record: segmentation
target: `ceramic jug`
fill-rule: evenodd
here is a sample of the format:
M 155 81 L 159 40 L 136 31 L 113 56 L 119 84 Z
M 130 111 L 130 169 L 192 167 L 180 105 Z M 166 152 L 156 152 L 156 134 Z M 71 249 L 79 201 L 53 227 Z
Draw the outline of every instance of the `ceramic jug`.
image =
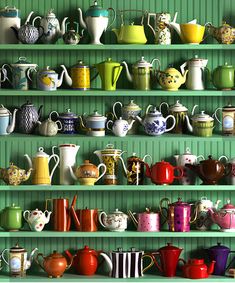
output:
M 9 270 L 11 278 L 12 277 L 24 277 L 26 276 L 26 272 L 30 267 L 32 263 L 35 252 L 39 249 L 35 248 L 34 248 L 29 255 L 29 258 L 27 251 L 23 248 L 16 244 L 15 246 L 9 249 L 4 249 L 2 252 L 2 258 L 7 265 L 9 265 Z M 7 260 L 6 254 L 8 254 L 8 258 Z
M 186 73 L 185 72 L 185 68 L 187 67 L 188 69 L 188 73 L 186 81 L 186 85 L 187 89 L 194 90 L 204 90 L 205 88 L 205 71 L 209 69 L 206 68 L 208 61 L 209 60 L 200 58 L 199 59 L 198 55 L 194 55 L 194 57 L 183 64 L 180 67 L 182 74 Z
M 114 121 L 110 120 L 108 121 L 106 126 L 108 130 L 110 130 L 116 136 L 121 137 L 125 137 L 129 130 L 131 130 L 132 126 L 133 125 L 135 121 L 134 119 L 129 123 L 121 117 L 120 118 L 113 122 Z
M 184 153 L 184 154 L 179 155 L 174 155 L 174 157 L 176 161 L 176 165 L 181 167 L 183 170 L 183 176 L 180 180 L 179 178 L 179 183 L 183 185 L 195 185 L 196 179 L 196 175 L 193 171 L 186 167 L 185 168 L 185 164 L 197 164 L 198 160 L 200 159 L 204 160 L 205 158 L 201 155 L 197 156 L 192 154 L 190 148 L 187 147 Z
M 4 208 L 0 213 L 0 225 L 4 230 L 9 231 L 19 231 L 22 227 L 22 209 L 18 206 L 17 206 L 13 203 L 12 205 Z
M 100 254 L 105 260 L 108 265 L 108 266 L 110 273 L 109 272 L 110 277 L 117 278 L 137 278 L 142 277 L 144 272 L 148 270 L 154 263 L 152 257 L 149 255 L 144 253 L 144 251 L 139 251 L 134 248 L 130 248 L 132 249 L 128 251 L 123 251 L 123 248 L 119 248 L 115 251 L 113 251 L 108 254 L 101 252 Z M 143 268 L 143 259 L 145 258 L 149 258 L 150 260 L 150 264 Z
M 37 81 L 38 89 L 44 91 L 55 91 L 62 85 L 63 79 L 65 72 L 65 70 L 62 71 L 60 77 L 59 77 L 58 73 L 57 73 L 48 66 L 45 66 L 47 67 L 43 69 L 38 72 L 37 77 Z M 62 64 L 61 67 L 63 66 Z
M 52 212 L 46 210 L 43 212 L 40 210 L 36 209 L 31 211 L 27 210 L 26 209 L 23 213 L 23 216 L 32 231 L 34 231 L 39 232 L 43 230 L 46 223 L 47 224 L 50 220 L 50 216 Z
M 195 203 L 195 205 L 197 208 L 197 218 L 195 224 L 196 229 L 199 230 L 203 231 L 210 230 L 211 226 L 212 226 L 213 222 L 210 215 L 209 211 L 209 207 L 210 209 L 214 207 L 213 202 L 205 197 L 201 197 L 201 199 Z
M 10 111 L 1 104 L 0 107 L 0 135 L 7 135 L 13 132 L 15 128 L 16 113 L 18 110 L 19 109 L 14 109 L 13 116 Z
M 102 84 L 102 88 L 103 90 L 112 91 L 116 90 L 116 84 L 119 77 L 123 68 L 120 63 L 112 61 L 112 59 L 111 58 L 107 58 L 107 60 L 103 62 L 94 65 L 97 68 L 99 75 L 101 79 Z
M 79 145 L 71 144 L 62 144 L 58 146 L 59 151 L 60 162 L 59 166 L 60 172 L 60 185 L 72 185 L 74 184 L 74 180 L 71 175 L 70 172 L 70 168 L 75 169 L 76 159 L 77 153 L 80 147 Z M 53 146 L 52 149 L 52 153 L 55 154 L 55 150 L 57 147 L 57 146 Z
M 90 44 L 101 44 L 100 39 L 103 33 L 104 32 L 113 24 L 116 18 L 116 14 L 113 8 L 104 9 L 104 8 L 99 5 L 98 6 L 98 1 L 94 1 L 94 2 L 85 13 L 84 19 L 82 13 L 82 12 L 80 8 L 78 8 L 79 16 L 79 21 L 82 28 L 87 29 L 88 33 L 91 38 L 91 40 Z M 110 17 L 109 12 L 112 11 L 113 15 L 113 17 L 109 25 L 108 24 Z
M 173 277 L 176 275 L 176 271 L 177 265 L 180 261 L 185 261 L 183 259 L 179 258 L 180 255 L 183 250 L 184 249 L 176 247 L 171 244 L 172 243 L 167 243 L 167 246 L 163 247 L 162 246 L 159 250 L 155 252 L 151 252 L 150 254 L 152 257 L 156 266 L 161 273 L 166 277 Z M 160 260 L 160 264 L 156 258 L 157 256 Z
M 12 80 L 10 80 L 7 76 L 8 81 L 10 82 L 14 89 L 20 90 L 24 91 L 29 89 L 29 81 L 31 81 L 30 73 L 32 70 L 36 70 L 37 66 L 37 64 L 33 64 L 29 62 L 28 62 L 26 57 L 19 57 L 18 61 L 12 64 L 5 64 L 2 66 L 2 70 L 5 70 L 6 73 L 6 68 L 7 66 L 10 70 L 12 74 Z
M 79 231 L 88 232 L 94 232 L 98 231 L 98 209 L 90 209 L 86 208 L 84 209 L 78 209 L 76 210 L 76 214 L 80 223 Z
M 127 225 L 128 215 L 127 215 L 121 211 L 116 208 L 115 211 L 111 212 L 112 213 L 106 214 L 103 210 L 99 215 L 99 221 L 102 227 L 103 227 L 107 230 L 113 232 L 123 232 L 127 229 Z
M 51 185 L 53 175 L 55 170 L 59 163 L 59 156 L 55 154 L 53 154 L 50 156 L 44 152 L 44 148 L 40 146 L 39 150 L 33 158 L 33 162 L 31 159 L 27 154 L 24 155 L 26 158 L 28 162 L 30 168 L 33 168 L 33 172 L 32 183 L 35 185 Z M 56 163 L 50 173 L 49 171 L 49 164 L 52 159 L 56 159 Z
M 171 203 L 169 199 L 167 198 L 163 198 L 160 202 L 159 206 L 160 208 L 160 212 L 163 218 L 165 218 L 168 223 L 169 231 L 174 232 L 189 232 L 190 230 L 190 223 L 192 223 L 196 221 L 197 215 L 197 207 L 195 210 L 193 219 L 191 219 L 191 205 L 188 203 L 184 202 L 179 198 L 177 202 Z M 163 209 L 163 203 L 165 202 L 167 203 L 167 207 L 165 208 Z M 168 216 L 164 215 L 163 211 L 165 209 L 167 211 L 167 215 Z
M 165 13 L 161 12 L 163 13 L 148 13 L 147 20 L 147 24 L 149 28 L 150 28 L 154 35 L 154 40 L 155 44 L 166 45 L 172 44 L 171 43 L 171 29 L 169 24 L 171 21 L 171 16 L 169 13 Z M 150 20 L 152 16 L 154 19 L 154 24 L 153 27 L 150 23 Z
M 126 74 L 128 81 L 129 81 L 134 84 L 133 85 L 134 89 L 141 90 L 150 90 L 151 86 L 151 79 L 153 76 L 153 71 L 154 73 L 153 66 L 154 62 L 158 63 L 159 70 L 160 68 L 160 63 L 159 59 L 155 58 L 154 58 L 150 63 L 145 60 L 143 56 L 142 55 L 141 59 L 134 64 L 132 66 L 132 75 L 129 71 L 129 69 L 127 64 L 124 60 L 122 63 L 124 66 L 126 70 Z
M 220 107 L 215 110 L 214 115 L 215 119 L 222 125 L 222 134 L 228 136 L 234 135 L 235 133 L 234 116 L 235 118 L 235 106 L 234 106 L 229 103 L 223 107 L 222 108 Z M 222 118 L 221 121 L 218 117 L 218 112 L 221 111 L 222 113 Z
M 235 68 L 233 65 L 229 65 L 226 61 L 225 64 L 217 67 L 218 68 L 215 68 L 212 74 L 212 82 L 215 87 L 220 90 L 232 90 L 232 89 L 234 86 L 234 76 Z

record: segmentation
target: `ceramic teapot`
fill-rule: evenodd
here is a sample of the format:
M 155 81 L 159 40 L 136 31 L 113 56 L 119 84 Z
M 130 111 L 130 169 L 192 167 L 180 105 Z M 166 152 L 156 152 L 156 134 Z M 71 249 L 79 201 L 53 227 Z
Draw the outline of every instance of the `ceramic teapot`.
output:
M 0 135 L 7 135 L 13 132 L 15 128 L 16 113 L 18 110 L 19 109 L 14 109 L 13 114 L 13 116 L 10 111 L 1 104 L 0 107 Z
M 78 32 L 78 23 L 76 22 L 67 22 L 66 25 L 66 30 L 63 36 L 63 40 L 65 44 L 73 45 L 77 45 L 80 41 L 81 38 L 83 38 L 83 34 L 84 30 L 81 31 L 81 36 Z M 70 26 L 70 28 L 67 27 Z M 76 31 L 75 29 L 76 26 Z
M 21 184 L 21 182 L 23 182 L 27 181 L 30 177 L 32 170 L 32 168 L 31 168 L 27 171 L 23 169 L 21 169 L 12 163 L 9 164 L 11 165 L 7 168 L 0 168 L 0 179 L 2 179 L 7 185 L 11 185 L 16 186 Z
M 55 91 L 62 85 L 63 79 L 65 72 L 65 70 L 62 71 L 60 77 L 57 76 L 59 76 L 58 73 L 57 73 L 48 66 L 47 65 L 44 69 L 38 72 L 37 79 L 38 88 L 39 90 L 48 91 Z M 62 65 L 61 66 L 62 68 Z
M 215 261 L 211 261 L 211 262 L 208 266 L 204 263 L 204 259 L 189 259 L 187 263 L 182 267 L 183 275 L 184 277 L 192 279 L 199 279 L 208 278 L 213 272 L 215 264 Z
M 62 130 L 62 124 L 60 120 L 58 120 L 54 122 L 52 119 L 51 115 L 54 113 L 56 113 L 59 117 L 59 115 L 56 111 L 52 111 L 49 115 L 49 118 L 43 121 L 44 122 L 37 121 L 38 125 L 39 125 L 38 128 L 40 135 L 45 136 L 54 136 L 58 133 L 57 132 Z
M 234 42 L 235 38 L 235 28 L 234 28 L 225 22 L 224 21 L 220 27 L 216 27 L 211 24 L 213 23 L 207 23 L 206 26 L 208 30 L 210 35 L 216 39 L 219 43 L 226 44 L 231 44 Z
M 4 230 L 9 231 L 19 231 L 22 227 L 22 211 L 21 207 L 17 206 L 16 204 L 12 203 L 12 205 L 5 207 L 0 213 L 0 225 Z
M 91 38 L 91 40 L 90 44 L 101 44 L 100 39 L 104 31 L 106 31 L 114 22 L 116 18 L 116 14 L 113 8 L 104 9 L 99 4 L 98 6 L 98 1 L 94 1 L 94 2 L 85 13 L 85 16 L 83 20 L 82 12 L 80 8 L 78 8 L 79 16 L 79 21 L 82 28 L 87 30 Z M 109 25 L 108 26 L 108 22 L 110 18 L 109 13 L 111 10 L 113 13 L 113 17 Z
M 114 122 L 111 120 L 108 121 L 106 126 L 108 130 L 110 130 L 116 136 L 121 137 L 125 137 L 129 130 L 131 130 L 132 127 L 135 120 L 133 120 L 129 123 L 121 117 L 120 118 L 114 121 Z
M 126 74 L 128 81 L 129 81 L 134 84 L 133 85 L 134 89 L 141 90 L 150 90 L 151 86 L 151 77 L 153 74 L 153 65 L 155 61 L 158 63 L 159 70 L 160 68 L 160 63 L 159 59 L 155 58 L 150 62 L 146 61 L 142 55 L 141 59 L 134 64 L 132 66 L 132 75 L 130 72 L 127 64 L 124 60 L 122 63 L 124 66 L 126 70 Z
M 145 35 L 143 21 L 144 21 L 144 17 L 146 12 L 141 10 L 120 10 L 121 24 L 120 28 L 116 29 L 112 29 L 112 30 L 115 34 L 117 38 L 117 42 L 121 44 L 144 44 L 148 41 Z M 127 26 L 124 22 L 124 14 L 127 12 L 137 12 L 142 14 L 141 21 L 140 25 L 137 25 L 133 22 Z
M 106 214 L 103 210 L 99 215 L 99 221 L 102 226 L 107 230 L 114 232 L 122 232 L 126 230 L 127 229 L 127 225 L 128 215 L 127 215 L 121 211 L 120 211 L 117 209 L 115 209 L 115 211 L 108 214 Z
M 149 135 L 155 136 L 159 136 L 166 132 L 168 132 L 172 130 L 175 126 L 176 121 L 174 116 L 173 115 L 169 115 L 165 118 L 163 117 L 161 112 L 157 111 L 156 107 L 153 107 L 153 105 L 149 105 L 146 110 L 146 113 L 144 119 L 140 118 L 137 114 L 136 118 L 144 127 L 145 132 Z M 173 125 L 169 128 L 167 128 L 167 120 L 171 117 L 173 121 Z M 149 110 L 152 109 L 152 111 Z
M 77 273 L 81 275 L 90 276 L 94 275 L 96 273 L 98 266 L 98 259 L 100 252 L 93 249 L 90 249 L 86 244 L 83 249 L 78 250 L 74 256 L 67 250 L 65 251 L 66 255 L 71 259 L 69 260 L 73 260 L 72 266 L 73 266 L 76 272 Z
M 26 21 L 24 25 L 19 28 L 17 28 L 13 26 L 10 28 L 14 31 L 17 38 L 21 43 L 26 44 L 34 44 L 42 37 L 44 30 L 40 25 L 38 28 L 34 26 L 36 18 L 32 21 L 32 26 L 30 23 L 30 19 L 32 15 L 34 12 L 32 11 L 28 16 Z
M 43 212 L 40 210 L 36 209 L 31 211 L 27 210 L 26 209 L 23 213 L 23 216 L 26 221 L 29 225 L 30 229 L 33 231 L 39 232 L 43 230 L 45 225 L 45 224 L 49 223 L 51 214 L 52 212 L 46 210 Z
M 55 154 L 53 154 L 50 156 L 44 152 L 44 148 L 39 146 L 39 150 L 33 158 L 33 163 L 30 157 L 26 154 L 24 155 L 26 158 L 28 162 L 30 168 L 33 168 L 33 174 L 32 183 L 35 185 L 51 185 L 53 175 L 55 170 L 59 163 L 59 156 Z M 49 164 L 52 159 L 54 159 L 56 163 L 51 171 L 51 173 L 49 173 Z
M 220 227 L 220 231 L 225 232 L 234 232 L 235 230 L 235 206 L 232 204 L 231 203 L 229 199 L 228 199 L 226 204 L 220 209 L 218 209 L 218 205 L 220 201 L 217 201 L 217 206 L 215 206 L 212 210 L 210 207 L 209 212 L 214 223 L 218 225 Z
M 213 70 L 212 75 L 212 82 L 214 86 L 218 89 L 223 90 L 232 90 L 232 89 L 234 86 L 234 78 L 235 68 L 233 65 L 229 65 L 226 61 L 224 64 L 224 65 L 219 66 Z
M 80 116 L 78 117 L 80 121 L 80 127 L 81 129 L 86 131 L 87 135 L 94 136 L 105 136 L 105 126 L 107 119 L 108 118 L 104 116 L 100 114 L 99 114 L 97 110 L 93 110 L 95 111 L 93 113 L 89 115 L 83 114 L 83 116 Z
M 195 204 L 195 205 L 197 208 L 197 218 L 195 224 L 196 229 L 202 231 L 210 230 L 211 227 L 213 223 L 209 212 L 209 208 L 213 208 L 214 206 L 212 201 L 206 197 L 201 197 Z
M 28 101 L 20 107 L 17 114 L 17 120 L 18 130 L 22 133 L 26 134 L 30 134 L 33 132 L 37 125 L 37 122 L 40 118 L 43 105 L 40 106 L 38 110 L 33 104 Z
M 142 277 L 144 272 L 148 270 L 154 263 L 152 258 L 150 255 L 146 254 L 142 251 L 136 250 L 133 246 L 129 251 L 125 251 L 124 252 L 122 248 L 119 248 L 115 251 L 113 251 L 108 254 L 101 252 L 100 254 L 105 260 L 108 266 L 110 273 L 109 272 L 110 277 L 117 278 L 137 278 Z M 143 266 L 143 260 L 144 258 L 148 258 L 150 259 L 150 263 L 144 269 Z M 116 264 L 118 262 L 123 262 L 123 264 L 122 265 Z
M 75 169 L 75 174 L 71 166 L 69 167 L 71 176 L 76 181 L 80 181 L 78 182 L 82 185 L 92 185 L 92 186 L 105 175 L 106 171 L 106 166 L 104 163 L 100 163 L 98 166 L 98 167 L 91 163 L 90 162 L 89 160 L 85 160 L 83 164 Z M 100 175 L 99 171 L 103 166 L 103 171 Z
M 9 267 L 10 271 L 10 275 L 13 277 L 25 277 L 26 275 L 26 271 L 30 268 L 33 261 L 35 252 L 39 249 L 35 248 L 34 248 L 29 255 L 27 251 L 23 248 L 16 244 L 15 246 L 9 249 L 4 249 L 2 252 L 2 258 L 5 263 L 10 266 Z M 8 252 L 8 260 L 6 259 L 6 255 Z
M 186 164 L 185 166 L 194 171 L 199 177 L 203 182 L 202 185 L 215 185 L 224 177 L 230 174 L 232 167 L 230 163 L 229 163 L 225 165 L 220 161 L 218 160 L 214 160 L 211 155 L 209 155 L 207 160 L 200 161 L 200 163 L 198 164 Z
M 36 17 L 35 20 L 38 18 L 40 19 L 40 25 L 43 29 L 44 31 L 41 38 L 41 42 L 45 44 L 52 44 L 56 43 L 57 40 L 64 35 L 65 31 L 65 23 L 68 18 L 69 17 L 65 17 L 62 22 L 61 24 L 61 28 L 60 25 L 59 20 L 57 19 L 55 14 L 53 13 L 54 9 L 50 9 L 47 14 L 43 17 Z
M 56 251 L 53 251 L 53 253 L 47 256 L 44 256 L 41 252 L 40 254 L 39 252 L 35 258 L 36 263 L 46 272 L 49 278 L 59 278 L 63 276 L 64 272 L 70 268 L 72 264 L 72 260 L 67 261 L 67 259 L 61 254 Z M 39 257 L 40 258 L 41 256 L 42 260 L 40 261 Z
M 173 91 L 177 91 L 181 85 L 185 83 L 186 82 L 186 78 L 188 71 L 187 69 L 183 75 L 176 69 L 172 67 L 170 67 L 163 71 L 158 70 L 157 72 L 157 76 L 159 83 L 164 90 Z

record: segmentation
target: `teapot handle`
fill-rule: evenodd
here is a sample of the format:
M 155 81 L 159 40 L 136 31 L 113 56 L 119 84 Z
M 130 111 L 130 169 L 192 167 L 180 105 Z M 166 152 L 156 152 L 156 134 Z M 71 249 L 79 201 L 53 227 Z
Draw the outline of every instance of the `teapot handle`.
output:
M 169 132 L 170 131 L 175 127 L 176 121 L 175 117 L 172 115 L 168 115 L 166 118 L 166 123 L 168 119 L 171 118 L 173 119 L 173 124 L 170 128 L 166 128 L 165 132 Z
M 162 114 L 162 106 L 165 105 L 168 113 L 169 111 L 169 104 L 167 102 L 163 102 L 159 105 L 159 109 Z
M 115 109 L 117 105 L 121 105 L 120 106 L 122 110 L 123 104 L 119 101 L 118 101 L 114 103 L 113 108 L 113 113 L 115 118 L 118 119 Z
M 112 126 L 114 122 L 111 120 L 109 120 L 106 125 L 106 128 L 111 131 L 113 130 L 109 127 L 110 122 L 111 124 L 112 122 Z
M 53 154 L 49 157 L 48 164 L 49 164 L 51 159 L 53 158 L 56 162 L 51 172 L 50 177 L 50 179 L 51 181 L 55 170 L 59 164 L 60 159 L 58 155 L 57 154 Z
M 9 265 L 9 259 L 8 262 L 4 256 L 7 251 L 9 252 L 9 249 L 4 249 L 1 254 L 1 256 L 4 262 L 8 265 Z
M 5 64 L 1 67 L 1 71 L 3 72 L 5 79 L 6 80 L 12 85 L 13 85 L 12 80 L 11 82 L 7 75 L 7 69 L 6 68 L 7 66 L 12 73 L 12 69 L 10 65 L 9 64 Z
M 40 19 L 43 17 L 37 16 L 32 20 L 32 25 L 35 26 L 35 21 L 38 19 L 42 20 Z
M 168 213 L 168 209 L 167 208 L 162 206 L 163 203 L 166 202 L 168 206 L 170 204 L 170 200 L 168 198 L 164 198 L 160 200 L 159 206 L 159 210 L 162 217 L 163 218 L 165 218 L 163 223 L 162 224 L 162 225 L 167 221 L 168 217 L 168 215 L 166 216 L 163 214 L 163 210 L 166 210 L 167 211 L 167 215 Z
M 41 253 L 38 253 L 36 257 L 35 258 L 35 262 L 46 272 L 44 267 L 42 263 L 40 262 L 39 257 L 40 257 L 44 258 L 42 259 L 45 260 L 45 256 Z
M 153 32 L 154 36 L 156 36 L 156 32 L 154 28 L 155 28 L 157 27 L 152 28 L 154 27 L 150 24 L 150 19 L 152 15 L 154 18 L 154 22 L 156 22 L 156 14 L 154 13 L 148 13 L 147 21 L 147 25 L 151 30 Z
M 99 214 L 99 221 L 101 225 L 105 228 L 108 227 L 103 224 L 102 215 L 105 215 L 107 218 L 107 214 L 103 211 Z
M 178 179 L 182 178 L 184 173 L 182 168 L 180 166 L 176 166 L 175 168 L 174 166 L 174 170 L 178 170 L 180 174 L 179 176 L 174 176 L 175 179 Z
M 27 223 L 29 218 L 30 213 L 30 212 L 31 211 L 27 210 L 23 212 L 23 216 L 26 221 Z
M 232 171 L 232 167 L 233 167 L 231 163 L 228 163 L 224 165 L 225 167 L 225 175 L 223 176 L 228 176 Z
M 58 120 L 54 123 L 58 124 L 57 127 L 58 125 L 58 130 L 61 131 L 63 127 L 63 126 L 60 120 Z
M 142 13 L 141 21 L 141 25 L 143 25 L 144 17 L 147 12 L 146 10 L 144 11 L 145 10 L 132 9 L 129 9 L 125 10 L 121 10 L 119 11 L 121 16 L 121 24 L 123 24 L 124 26 L 123 13 L 128 12 L 133 12 L 133 11 L 137 12 Z
M 217 115 L 217 113 L 220 109 L 222 112 L 222 108 L 217 108 L 214 113 L 213 115 L 217 121 L 221 124 L 222 124 L 222 121 L 220 121 Z
M 109 8 L 106 10 L 114 12 L 113 13 L 113 18 L 111 22 L 108 26 L 107 29 L 110 28 L 110 25 L 111 27 L 116 19 L 116 13 L 114 9 L 113 8 Z
M 144 267 L 142 271 L 143 273 L 153 266 L 154 264 L 154 260 L 152 256 L 148 254 L 144 254 L 142 257 L 142 259 L 147 258 L 151 259 L 150 260 L 150 263 L 145 267 Z
M 156 258 L 154 257 L 156 256 L 160 257 L 160 253 L 157 251 L 158 252 L 154 252 L 150 253 L 151 258 L 152 256 L 153 264 L 154 262 L 156 266 L 159 270 L 159 271 L 163 273 L 163 270 L 161 266 L 158 262 Z
M 96 182 L 102 178 L 105 174 L 107 169 L 106 165 L 104 163 L 100 163 L 98 166 L 98 171 L 102 166 L 104 169 L 102 173 L 98 178 L 96 181 Z

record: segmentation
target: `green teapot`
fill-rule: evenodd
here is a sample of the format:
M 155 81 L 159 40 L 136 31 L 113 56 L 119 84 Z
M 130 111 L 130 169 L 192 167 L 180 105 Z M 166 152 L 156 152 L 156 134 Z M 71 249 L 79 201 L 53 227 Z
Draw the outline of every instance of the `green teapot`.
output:
M 17 231 L 22 228 L 22 209 L 18 206 L 17 206 L 13 203 L 12 205 L 4 208 L 0 213 L 0 225 L 4 230 L 11 231 Z
M 214 86 L 218 89 L 223 90 L 231 90 L 234 86 L 234 81 L 235 77 L 234 75 L 235 67 L 232 65 L 228 65 L 228 63 L 226 61 L 225 64 L 221 66 L 219 66 L 213 71 L 212 76 L 212 82 Z

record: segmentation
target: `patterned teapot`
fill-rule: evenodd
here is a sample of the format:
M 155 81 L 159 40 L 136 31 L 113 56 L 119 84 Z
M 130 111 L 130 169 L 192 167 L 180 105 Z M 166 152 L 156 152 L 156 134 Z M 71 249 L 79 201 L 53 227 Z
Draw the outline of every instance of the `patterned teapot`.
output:
M 52 212 L 46 210 L 43 212 L 40 210 L 36 209 L 31 211 L 27 210 L 23 212 L 23 216 L 26 221 L 29 225 L 30 229 L 33 231 L 39 232 L 42 231 L 46 223 L 47 224 L 50 220 L 50 216 Z
M 127 229 L 127 225 L 128 215 L 127 215 L 121 211 L 120 211 L 117 209 L 115 209 L 115 211 L 108 214 L 106 214 L 103 210 L 99 215 L 99 221 L 102 226 L 106 229 L 110 231 L 117 232 L 122 232 L 126 230 Z
M 59 117 L 59 115 L 56 111 L 53 111 L 49 114 L 49 118 L 43 121 L 44 122 L 37 121 L 38 125 L 39 125 L 38 128 L 40 135 L 45 136 L 54 136 L 56 135 L 58 131 L 62 130 L 62 124 L 60 120 L 58 120 L 54 122 L 51 117 L 51 115 L 55 112 Z
M 4 180 L 4 182 L 8 185 L 14 185 L 12 186 L 20 185 L 22 181 L 23 182 L 27 181 L 30 177 L 32 169 L 31 167 L 26 173 L 26 170 L 22 169 L 21 169 L 12 163 L 9 164 L 11 165 L 7 168 L 0 168 L 0 179 Z
M 38 88 L 39 90 L 48 91 L 55 91 L 62 85 L 63 79 L 65 72 L 65 70 L 62 71 L 60 77 L 59 77 L 58 73 L 57 73 L 48 66 L 46 66 L 46 68 L 38 72 L 37 79 Z M 62 65 L 61 66 L 62 68 Z
M 114 121 L 110 120 L 108 121 L 106 126 L 108 130 L 110 130 L 116 136 L 121 137 L 125 137 L 129 130 L 131 130 L 134 122 L 136 121 L 134 120 L 132 120 L 129 124 L 127 120 L 122 119 L 122 117 L 120 117 L 120 118 L 113 122 Z
M 206 25 L 210 35 L 216 39 L 219 43 L 226 44 L 231 44 L 234 42 L 235 38 L 235 28 L 234 28 L 225 22 L 224 23 L 223 21 L 222 26 L 218 27 L 217 28 L 210 23 L 207 23 Z

